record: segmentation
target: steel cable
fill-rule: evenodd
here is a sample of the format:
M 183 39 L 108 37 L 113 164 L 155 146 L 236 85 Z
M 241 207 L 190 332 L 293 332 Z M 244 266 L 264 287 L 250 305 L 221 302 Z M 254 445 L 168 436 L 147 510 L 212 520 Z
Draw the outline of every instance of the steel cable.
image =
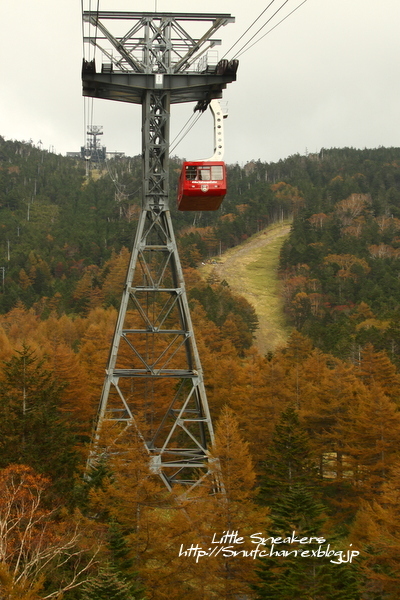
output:
M 303 0 L 298 6 L 289 13 L 275 25 L 257 40 L 252 44 L 242 51 L 238 51 L 241 53 L 234 56 L 237 58 L 241 56 L 260 41 L 264 38 L 271 32 L 275 29 L 284 21 L 296 11 L 304 4 L 308 1 L 307 0 Z M 251 41 L 250 39 L 248 43 Z
M 271 1 L 268 5 L 259 15 L 246 30 L 238 39 L 227 51 L 223 57 L 224 59 L 229 53 L 240 41 L 263 15 L 273 3 L 276 0 L 271 0 Z
M 273 14 L 257 31 L 239 50 L 234 56 L 233 59 L 234 59 L 247 47 L 258 34 L 263 29 L 267 26 L 276 15 L 289 1 L 290 0 L 285 0 L 285 1 Z
M 204 113 L 199 113 L 194 121 L 191 125 L 178 141 L 170 148 L 170 152 L 172 152 L 181 142 L 196 124 L 202 115 Z M 190 118 L 175 138 L 172 143 L 173 144 L 180 134 L 183 129 L 188 125 L 191 119 L 193 119 L 194 115 L 193 114 Z

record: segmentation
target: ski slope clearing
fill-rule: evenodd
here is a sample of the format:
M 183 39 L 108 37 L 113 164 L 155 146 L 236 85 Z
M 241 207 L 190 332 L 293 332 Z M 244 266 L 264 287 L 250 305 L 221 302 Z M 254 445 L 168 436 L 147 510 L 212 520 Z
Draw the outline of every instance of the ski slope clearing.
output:
M 262 355 L 274 350 L 278 347 L 284 345 L 290 332 L 283 311 L 283 303 L 280 293 L 280 285 L 277 274 L 279 263 L 279 255 L 281 247 L 290 230 L 290 223 L 285 222 L 273 225 L 253 236 L 240 245 L 230 249 L 222 255 L 199 269 L 200 273 L 205 279 L 221 282 L 225 280 L 233 291 L 241 295 L 249 301 L 255 309 L 259 322 L 259 327 L 256 333 L 256 344 Z

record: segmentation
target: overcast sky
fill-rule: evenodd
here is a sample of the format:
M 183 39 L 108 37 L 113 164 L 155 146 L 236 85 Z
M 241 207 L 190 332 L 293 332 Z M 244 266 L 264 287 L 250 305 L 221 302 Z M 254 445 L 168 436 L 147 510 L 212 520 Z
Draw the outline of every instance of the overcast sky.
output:
M 400 93 L 399 61 L 400 55 L 400 0 L 308 0 L 296 12 L 241 57 L 236 81 L 224 91 L 224 100 L 228 102 L 229 117 L 225 122 L 226 162 L 244 164 L 252 159 L 275 161 L 296 153 L 316 152 L 322 148 L 351 146 L 357 148 L 400 145 L 399 113 Z M 84 142 L 84 101 L 81 95 L 81 62 L 83 53 L 80 0 L 0 0 L 0 134 L 7 139 L 42 141 L 43 147 L 64 154 L 68 151 L 77 151 Z M 201 4 L 180 0 L 100 0 L 100 10 L 119 10 L 173 12 L 189 12 L 231 13 L 237 21 L 220 29 L 217 36 L 224 42 L 219 51 L 221 58 L 271 0 L 202 0 Z M 104 126 L 103 140 L 108 150 L 125 152 L 131 156 L 140 153 L 140 106 L 95 99 L 93 124 Z M 173 153 L 191 160 L 212 155 L 212 119 L 206 114 Z M 172 139 L 191 115 L 194 104 L 173 106 L 171 118 Z M 303 1 L 288 0 L 286 6 L 271 22 L 271 26 Z M 285 0 L 276 0 L 254 29 L 258 29 Z M 92 0 L 93 9 L 98 1 Z

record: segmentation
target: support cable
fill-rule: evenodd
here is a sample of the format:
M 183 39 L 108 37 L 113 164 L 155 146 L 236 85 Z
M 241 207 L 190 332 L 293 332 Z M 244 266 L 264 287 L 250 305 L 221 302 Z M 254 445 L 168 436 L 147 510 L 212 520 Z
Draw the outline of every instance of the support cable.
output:
M 171 144 L 169 145 L 173 146 L 173 145 L 180 135 L 188 125 L 195 115 L 193 114 L 192 114 L 175 137 L 171 142 Z
M 234 59 L 247 47 L 258 34 L 263 29 L 267 26 L 276 15 L 289 1 L 290 0 L 285 0 L 283 3 L 273 14 L 257 31 L 236 53 L 233 58 Z
M 172 152 L 181 142 L 196 124 L 201 117 L 203 113 L 199 113 L 191 125 L 187 130 L 175 144 L 170 148 L 170 152 Z M 191 119 L 193 119 L 194 115 L 192 115 L 182 129 L 184 129 L 189 123 Z M 182 132 L 179 132 L 174 141 L 175 143 L 175 141 L 180 134 Z
M 85 154 L 86 156 L 86 143 L 87 121 L 87 107 L 88 99 L 84 95 L 83 100 L 83 113 L 84 111 L 83 120 L 83 126 L 84 130 L 83 135 L 83 143 Z M 82 23 L 82 32 L 83 52 L 83 56 L 84 60 L 87 60 L 86 52 L 85 35 L 85 30 L 83 18 L 84 8 L 84 0 L 81 0 Z
M 241 53 L 235 55 L 235 59 L 241 56 L 251 48 L 259 42 L 275 29 L 284 21 L 296 11 L 304 4 L 308 1 L 307 0 L 303 0 L 298 6 L 289 13 L 275 25 L 251 45 L 241 51 L 238 51 Z M 251 41 L 250 39 L 248 43 Z
M 92 127 L 93 123 L 94 107 L 94 101 L 93 97 L 89 98 L 84 97 L 84 121 L 83 125 L 84 129 L 84 150 L 85 160 L 90 160 L 92 157 L 86 158 L 87 144 L 87 135 L 88 127 Z M 82 18 L 82 28 L 83 50 L 83 55 L 86 60 L 90 60 L 90 51 L 92 36 L 92 25 L 89 24 L 88 36 L 89 40 L 89 51 L 87 57 L 85 55 L 85 39 L 84 22 Z M 94 45 L 93 58 L 95 60 L 97 32 L 98 28 L 96 23 L 93 40 L 94 38 Z M 99 8 L 100 0 L 97 0 L 96 17 L 96 22 L 97 22 L 99 14 Z M 81 0 L 81 5 L 82 17 L 84 12 L 84 0 Z M 89 0 L 89 12 L 91 12 L 92 1 Z
M 107 172 L 117 192 L 118 193 L 122 195 L 122 194 L 127 198 L 137 195 L 139 193 L 143 186 L 142 184 L 132 192 L 127 193 L 123 189 L 119 184 L 117 178 L 113 174 L 110 168 L 109 160 L 105 159 L 104 161 L 100 159 L 100 165 L 103 161 L 107 171 Z
M 226 58 L 226 57 L 231 51 L 240 41 L 248 32 L 263 15 L 273 3 L 276 0 L 271 0 L 271 1 L 268 5 L 259 15 L 246 30 L 237 40 L 234 44 L 230 47 L 222 58 L 222 59 Z
M 96 23 L 94 39 L 94 54 L 93 58 L 95 58 L 97 46 L 97 36 L 98 30 L 99 12 L 99 8 L 100 0 L 97 0 L 96 19 Z
M 308 0 L 304 0 L 295 8 L 257 40 L 250 44 L 256 37 L 272 20 L 283 7 L 287 4 L 289 0 L 286 0 L 274 13 L 257 31 L 236 53 L 232 59 L 236 59 L 260 41 L 276 28 L 303 5 Z M 225 58 L 231 51 L 245 36 L 248 33 L 271 6 L 275 0 L 272 0 L 267 6 L 236 41 L 225 53 L 223 58 Z
M 84 30 L 84 23 L 83 18 L 84 6 L 83 4 L 84 0 L 81 0 L 81 4 L 82 22 L 82 40 L 83 48 L 82 55 L 84 59 L 86 59 L 85 50 L 85 42 L 84 37 L 85 39 Z

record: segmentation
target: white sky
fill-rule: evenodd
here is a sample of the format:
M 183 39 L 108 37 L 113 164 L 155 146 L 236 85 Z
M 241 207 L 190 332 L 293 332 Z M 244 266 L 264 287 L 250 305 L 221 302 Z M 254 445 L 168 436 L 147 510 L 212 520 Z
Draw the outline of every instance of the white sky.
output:
M 316 152 L 321 148 L 352 146 L 357 148 L 400 145 L 399 116 L 400 88 L 399 68 L 400 46 L 399 24 L 400 10 L 399 0 L 308 0 L 302 7 L 240 58 L 237 82 L 229 85 L 223 99 L 228 102 L 229 118 L 225 121 L 226 161 L 244 163 L 252 159 L 275 161 L 295 153 Z M 0 134 L 7 139 L 42 141 L 43 147 L 64 154 L 68 151 L 77 151 L 84 142 L 84 113 L 80 74 L 83 49 L 80 0 L 0 0 Z M 237 21 L 219 30 L 223 45 L 218 49 L 221 57 L 268 4 L 270 0 L 202 0 L 201 4 L 181 0 L 100 0 L 100 10 L 153 11 L 156 3 L 158 12 L 196 12 L 231 13 Z M 104 126 L 102 141 L 109 151 L 124 151 L 131 156 L 140 153 L 141 125 L 140 106 L 95 99 L 93 124 Z M 212 155 L 212 121 L 210 115 L 205 115 L 173 153 L 189 160 Z M 171 121 L 172 139 L 191 115 L 194 104 L 173 106 Z M 254 29 L 261 25 L 284 0 L 276 0 Z M 278 14 L 283 16 L 298 5 L 302 0 L 288 0 L 286 7 Z M 96 8 L 97 0 L 92 0 L 92 8 Z

